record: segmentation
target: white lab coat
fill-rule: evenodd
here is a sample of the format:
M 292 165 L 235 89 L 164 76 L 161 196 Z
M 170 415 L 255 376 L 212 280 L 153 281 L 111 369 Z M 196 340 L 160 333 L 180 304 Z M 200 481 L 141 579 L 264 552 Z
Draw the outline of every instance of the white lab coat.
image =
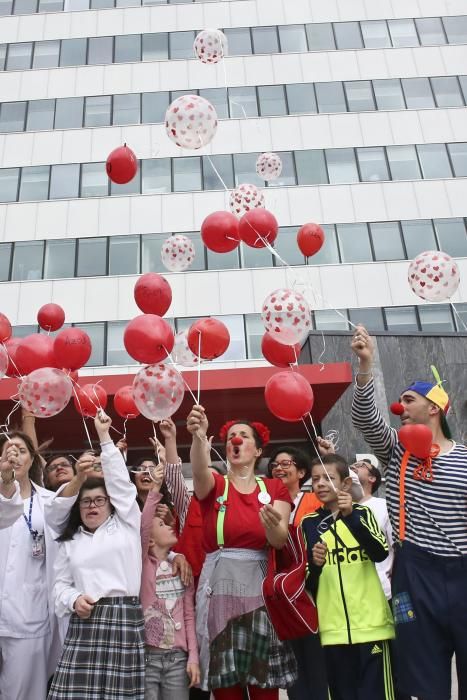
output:
M 18 482 L 15 481 L 15 492 L 11 498 L 7 498 L 0 494 L 0 529 L 4 529 L 10 527 L 20 517 L 23 512 L 23 500 L 21 497 L 20 490 Z

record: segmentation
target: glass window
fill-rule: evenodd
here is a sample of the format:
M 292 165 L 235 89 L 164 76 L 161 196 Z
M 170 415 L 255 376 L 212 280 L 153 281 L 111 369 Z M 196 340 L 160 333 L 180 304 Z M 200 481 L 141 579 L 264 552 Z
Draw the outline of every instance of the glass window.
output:
M 390 179 L 383 147 L 369 147 L 367 148 L 357 148 L 357 155 L 361 178 L 362 182 L 368 182 L 386 180 Z
M 416 152 L 415 146 L 409 145 L 404 146 L 388 146 L 386 149 L 391 172 L 391 176 L 393 180 L 409 180 L 421 178 L 421 175 Z
M 237 28 L 225 29 L 224 32 L 228 41 L 228 55 L 247 55 L 252 53 L 252 46 L 250 28 L 246 27 Z
M 111 64 L 113 61 L 113 41 L 114 37 L 92 37 L 88 39 L 88 53 L 87 64 L 91 65 L 104 64 Z
M 6 102 L 1 104 L 0 115 L 0 131 L 5 132 L 24 131 L 24 124 L 27 102 Z
M 340 330 L 347 331 L 349 328 L 347 318 L 347 310 L 343 309 L 341 310 L 320 310 L 314 311 L 315 326 L 317 330 L 328 331 Z
M 278 254 L 290 265 L 305 265 L 305 259 L 297 245 L 297 231 L 296 227 L 281 227 L 279 230 L 279 234 L 274 243 L 274 247 Z M 280 260 L 276 258 L 275 263 L 276 266 L 282 266 L 283 264 Z
M 315 265 L 334 264 L 340 262 L 336 233 L 334 225 L 323 225 L 322 227 L 325 234 L 324 242 L 322 248 L 314 255 L 310 258 L 308 258 L 308 265 Z
M 81 197 L 101 197 L 109 195 L 109 179 L 106 172 L 106 166 L 104 162 L 96 163 L 83 163 L 81 167 Z
M 165 116 L 169 103 L 169 92 L 150 92 L 142 94 L 142 123 L 161 123 L 165 121 Z
M 124 184 L 118 184 L 111 181 L 110 184 L 110 192 L 111 196 L 123 195 L 132 194 L 141 194 L 141 167 L 139 167 L 135 176 L 128 183 Z
M 402 230 L 408 257 L 409 260 L 417 256 L 420 252 L 430 250 L 437 250 L 438 246 L 436 242 L 433 229 L 433 225 L 431 220 L 415 220 L 411 221 L 401 221 Z
M 51 165 L 50 194 L 49 199 L 74 198 L 79 196 L 79 176 L 80 168 L 79 164 L 67 164 L 63 165 Z
M 467 76 L 463 75 L 464 76 L 459 76 L 459 80 L 461 87 L 464 99 L 467 105 Z
M 334 25 L 334 29 L 337 47 L 339 49 L 356 49 L 363 48 L 363 43 L 359 23 L 357 22 L 336 22 Z
M 399 79 L 390 79 L 388 80 L 374 80 L 373 85 L 377 106 L 379 110 L 405 109 L 405 103 L 400 81 Z
M 314 87 L 313 83 L 296 83 L 285 85 L 286 89 L 289 112 L 290 114 L 311 113 L 316 113 L 317 109 Z
M 86 65 L 86 56 L 87 38 L 79 38 L 77 39 L 63 39 L 61 42 L 60 66 L 65 66 Z
M 467 143 L 455 143 L 453 144 L 449 144 L 447 145 L 451 159 L 455 177 L 463 177 L 467 176 Z
M 260 314 L 248 314 L 245 316 L 246 328 L 246 333 L 248 353 L 248 358 L 253 359 L 257 359 L 262 358 L 261 343 L 265 330 L 263 322 Z
M 65 11 L 80 11 L 89 9 L 89 0 L 65 0 Z M 112 1 L 112 7 L 114 6 Z M 91 5 L 91 8 L 93 8 L 93 5 Z
M 171 169 L 170 158 L 154 159 L 146 159 L 142 160 L 142 194 L 156 194 L 171 192 Z
M 39 13 L 46 12 L 58 12 L 63 10 L 63 0 L 39 0 L 39 7 L 38 9 Z
M 340 224 L 336 225 L 342 262 L 347 263 L 365 262 L 373 260 L 367 224 L 361 223 L 353 224 Z
M 272 255 L 266 248 L 256 249 L 245 245 L 240 247 L 240 253 L 242 261 L 242 268 L 256 268 L 273 267 L 273 262 Z
M 295 152 L 295 159 L 298 184 L 302 185 L 327 184 L 329 182 L 324 154 L 324 150 L 304 150 Z
M 354 149 L 350 148 L 343 148 L 339 149 L 326 149 L 325 152 L 329 175 L 329 180 L 331 184 L 336 184 L 358 182 L 359 178 L 355 157 Z
M 228 89 L 230 112 L 232 118 L 246 118 L 258 116 L 258 107 L 255 87 L 246 87 L 230 88 Z
M 214 107 L 219 119 L 229 117 L 227 94 L 225 88 L 211 88 L 207 89 L 203 89 L 199 90 L 199 95 L 208 100 Z
M 31 66 L 32 51 L 33 47 L 32 41 L 27 43 L 17 43 L 9 44 L 8 49 L 8 53 L 6 63 L 6 70 L 22 70 L 29 69 Z
M 168 59 L 168 33 L 162 33 L 142 34 L 142 60 L 145 61 L 164 60 Z
M 112 236 L 109 240 L 109 275 L 116 275 L 135 274 L 139 273 L 140 261 L 140 239 L 139 235 L 129 235 L 125 236 Z
M 445 31 L 447 35 L 449 44 L 463 43 L 467 43 L 467 15 L 460 16 L 444 17 L 442 19 Z
M 467 239 L 465 223 L 464 219 L 460 218 L 453 218 L 451 219 L 435 219 L 434 224 L 440 245 L 440 249 L 445 252 L 454 257 L 463 257 L 467 256 Z
M 230 343 L 226 352 L 219 358 L 212 361 L 215 362 L 220 361 L 224 362 L 245 359 L 246 355 L 245 337 L 243 315 L 228 315 L 216 317 L 226 325 L 230 334 Z
M 141 34 L 130 34 L 128 35 L 119 35 L 115 37 L 115 54 L 114 61 L 115 63 L 130 62 L 139 62 L 141 59 Z
M 402 242 L 400 228 L 398 222 L 379 222 L 370 224 L 371 238 L 372 238 L 375 260 L 379 261 L 402 260 L 406 258 Z
M 420 109 L 427 108 L 431 108 L 435 106 L 431 87 L 428 78 L 410 78 L 408 79 L 402 79 L 402 84 L 407 106 L 407 108 Z
M 360 22 L 363 38 L 365 48 L 386 48 L 391 46 L 391 40 L 389 34 L 387 25 L 385 20 L 373 20 L 369 21 L 364 21 Z
M 36 12 L 37 8 L 37 0 L 15 0 L 14 7 L 14 14 L 18 15 L 21 14 L 31 14 Z
M 349 317 L 351 322 L 356 325 L 361 324 L 366 328 L 372 331 L 385 331 L 382 309 L 378 308 L 359 308 L 357 309 L 349 309 Z
M 96 127 L 107 126 L 111 124 L 111 96 L 98 96 L 94 97 L 85 97 L 85 110 L 84 125 L 87 127 Z
M 4 70 L 5 69 L 5 65 L 6 55 L 7 45 L 5 44 L 0 44 L 0 70 Z
M 13 2 L 13 0 L 1 0 L 0 3 L 0 16 L 6 16 L 12 14 Z
M 169 34 L 170 52 L 170 59 L 190 59 L 194 57 L 193 46 L 195 35 L 194 31 L 182 31 L 180 32 L 172 32 Z
M 29 130 L 53 129 L 54 119 L 55 103 L 55 99 L 49 99 L 47 100 L 35 100 L 29 102 L 27 117 L 27 124 L 26 129 Z
M 24 241 L 14 243 L 13 262 L 11 279 L 16 281 L 27 280 L 36 280 L 42 278 L 43 252 L 44 246 L 43 241 Z
M 389 307 L 385 309 L 386 322 L 388 330 L 402 332 L 418 331 L 418 325 L 415 307 L 409 306 L 411 307 Z
M 333 28 L 331 23 L 311 23 L 306 25 L 306 30 L 308 41 L 309 51 L 317 51 L 332 50 L 336 48 Z
M 259 187 L 264 187 L 264 181 L 260 178 L 256 172 L 256 161 L 259 153 L 251 154 L 244 153 L 246 154 L 234 154 L 234 166 L 235 186 L 244 183 L 253 184 Z
M 234 188 L 233 164 L 231 154 L 223 155 L 203 156 L 202 162 L 203 172 L 203 189 L 208 190 L 220 190 L 224 189 L 224 184 L 229 189 Z
M 12 244 L 10 243 L 0 243 L 0 281 L 8 281 L 9 277 L 10 269 L 10 264 Z
M 276 86 L 258 86 L 258 94 L 261 116 L 281 116 L 287 114 L 287 109 L 285 97 L 284 85 L 278 85 Z
M 106 365 L 110 366 L 121 365 L 134 365 L 135 361 L 127 353 L 124 346 L 123 337 L 127 322 L 125 321 L 115 321 L 107 323 L 107 352 Z
M 24 325 L 14 326 L 14 336 L 23 338 L 33 333 L 38 332 L 38 324 L 34 325 Z
M 448 178 L 452 177 L 452 172 L 445 144 L 426 144 L 417 146 L 420 163 L 424 179 L 437 178 Z
M 289 186 L 294 186 L 297 184 L 294 165 L 293 153 L 282 151 L 280 155 L 282 162 L 282 171 L 280 176 L 274 180 L 268 182 L 268 187 Z
M 90 357 L 85 366 L 105 366 L 104 352 L 105 322 L 99 323 L 80 323 L 79 328 L 86 332 L 89 336 L 92 344 L 92 352 Z
M 55 120 L 54 129 L 80 128 L 83 124 L 83 117 L 84 97 L 73 97 L 71 98 L 60 98 L 56 100 L 55 115 Z
M 162 245 L 168 236 L 165 234 L 144 234 L 142 237 L 142 273 L 150 271 L 168 273 L 161 261 L 161 251 Z M 200 236 L 199 232 L 191 232 L 183 234 L 189 237 L 195 248 L 195 258 L 190 267 L 190 271 L 205 269 L 205 248 Z
M 113 125 L 139 124 L 141 115 L 140 112 L 140 95 L 136 93 L 131 94 L 113 95 Z
M 316 83 L 315 87 L 317 103 L 319 112 L 330 113 L 343 112 L 347 111 L 343 86 L 342 82 L 333 82 Z
M 26 167 L 22 169 L 19 197 L 19 201 L 47 200 L 48 198 L 49 176 L 50 166 L 34 166 L 32 167 Z
M 277 30 L 276 26 L 271 26 L 267 27 L 253 27 L 252 32 L 254 52 L 256 54 L 270 54 L 279 52 L 279 48 Z
M 173 161 L 173 188 L 174 192 L 186 192 L 202 189 L 200 159 L 197 155 L 192 157 L 174 158 Z
M 296 24 L 294 25 L 282 25 L 278 27 L 281 50 L 281 52 L 306 52 L 308 49 L 304 24 Z
M 388 25 L 391 37 L 393 47 L 414 47 L 419 45 L 419 40 L 416 31 L 413 19 L 394 19 L 392 20 L 388 20 Z
M 415 19 L 416 29 L 417 27 L 421 45 L 441 45 L 446 43 L 446 39 L 440 17 L 433 18 L 419 18 Z
M 454 107 L 463 106 L 464 102 L 457 77 L 437 77 L 435 78 L 431 78 L 431 84 L 436 100 L 437 106 L 442 108 L 447 107 Z
M 371 81 L 363 80 L 361 81 L 354 81 L 344 82 L 345 91 L 347 100 L 349 112 L 371 111 L 375 110 L 375 105 L 371 83 Z
M 59 64 L 60 42 L 59 40 L 52 40 L 50 41 L 40 41 L 35 43 L 34 58 L 32 68 L 42 68 L 57 67 Z
M 444 304 L 442 305 L 419 306 L 418 309 L 422 331 L 443 332 L 454 332 L 455 329 L 452 314 L 449 305 Z
M 6 169 L 0 169 L 0 202 L 7 202 L 16 201 L 18 192 L 19 168 L 8 168 Z
M 76 240 L 72 239 L 70 240 L 50 240 L 46 242 L 44 270 L 44 278 L 48 279 L 67 278 L 74 277 Z
M 107 238 L 103 237 L 97 238 L 84 238 L 78 240 L 77 277 L 91 276 L 100 276 L 106 274 L 107 262 Z
M 207 269 L 213 270 L 230 269 L 238 269 L 240 265 L 239 254 L 239 247 L 234 250 L 226 253 L 218 254 L 206 248 L 207 264 Z

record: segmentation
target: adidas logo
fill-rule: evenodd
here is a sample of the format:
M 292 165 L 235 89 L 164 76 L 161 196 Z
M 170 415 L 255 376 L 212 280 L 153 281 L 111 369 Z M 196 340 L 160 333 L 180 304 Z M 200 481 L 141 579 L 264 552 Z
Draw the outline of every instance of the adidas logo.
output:
M 372 649 L 371 652 L 372 655 L 379 654 L 383 653 L 382 652 L 382 648 L 376 644 L 375 644 Z

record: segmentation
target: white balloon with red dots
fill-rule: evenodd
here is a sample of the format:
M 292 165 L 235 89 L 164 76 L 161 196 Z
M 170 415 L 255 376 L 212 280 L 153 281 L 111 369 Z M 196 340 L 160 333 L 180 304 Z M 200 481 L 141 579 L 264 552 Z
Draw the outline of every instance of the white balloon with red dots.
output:
M 191 239 L 181 234 L 177 234 L 167 238 L 162 244 L 161 253 L 161 259 L 163 264 L 166 269 L 172 272 L 182 272 L 189 268 L 195 259 L 195 250 L 194 245 Z
M 71 398 L 73 389 L 70 377 L 61 370 L 49 367 L 45 367 L 33 371 L 22 379 L 18 390 L 19 400 L 23 408 L 32 413 L 39 418 L 46 418 L 54 416 L 61 412 L 67 405 Z
M 153 364 L 140 369 L 133 380 L 133 397 L 138 410 L 147 418 L 153 421 L 160 421 L 170 417 L 175 413 L 182 403 L 185 389 L 184 382 L 179 372 L 171 366 L 164 364 Z
M 184 367 L 196 367 L 199 363 L 199 358 L 191 350 L 188 345 L 188 329 L 178 332 L 175 336 L 175 343 L 171 354 L 172 358 L 175 363 Z
M 452 257 L 441 251 L 425 251 L 420 254 L 410 263 L 408 271 L 408 282 L 413 292 L 419 297 L 428 301 L 444 301 L 451 298 L 458 288 L 460 280 L 460 275 L 458 265 Z
M 218 122 L 216 110 L 210 102 L 202 97 L 194 95 L 183 95 L 173 101 L 167 109 L 165 122 L 166 132 L 169 138 L 179 147 L 194 150 L 198 149 L 210 143 L 216 134 Z
M 193 46 L 195 55 L 203 64 L 215 64 L 222 60 L 227 55 L 228 47 L 228 43 L 227 38 L 224 33 L 217 29 L 204 29 L 197 34 Z
M 260 154 L 256 162 L 256 171 L 259 177 L 260 177 L 266 181 L 272 181 L 278 178 L 281 174 L 283 165 L 280 157 L 277 153 L 267 152 L 266 153 Z
M 275 340 L 285 345 L 293 345 L 304 341 L 312 327 L 311 318 L 311 312 L 308 303 L 303 295 L 293 290 L 284 288 L 275 290 L 265 300 L 262 306 L 261 316 L 265 329 Z
M 229 203 L 231 212 L 240 219 L 243 215 L 252 210 L 259 207 L 264 208 L 265 206 L 265 199 L 262 190 L 254 185 L 245 183 L 238 186 L 238 187 L 231 191 Z

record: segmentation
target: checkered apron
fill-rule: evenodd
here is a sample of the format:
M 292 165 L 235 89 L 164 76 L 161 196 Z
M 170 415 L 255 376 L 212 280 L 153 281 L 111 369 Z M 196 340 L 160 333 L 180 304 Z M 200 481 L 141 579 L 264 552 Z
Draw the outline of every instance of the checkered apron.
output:
M 101 598 L 96 604 L 89 619 L 81 619 L 75 613 L 71 617 L 62 654 L 48 696 L 48 700 L 122 700 L 127 697 L 136 700 L 144 700 L 144 624 L 141 606 L 138 597 Z

